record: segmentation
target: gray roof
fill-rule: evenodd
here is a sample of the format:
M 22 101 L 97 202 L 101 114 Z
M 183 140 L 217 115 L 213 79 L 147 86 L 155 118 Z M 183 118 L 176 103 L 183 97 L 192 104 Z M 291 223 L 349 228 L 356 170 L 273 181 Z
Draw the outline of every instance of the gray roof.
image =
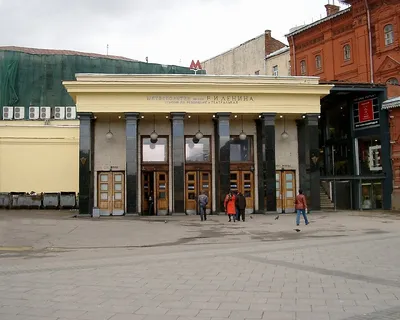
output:
M 389 109 L 396 108 L 400 107 L 400 96 L 398 97 L 392 98 L 387 100 L 382 103 L 382 109 L 386 110 Z
M 285 36 L 286 37 L 288 37 L 293 36 L 320 24 L 324 22 L 328 21 L 337 17 L 343 14 L 351 11 L 351 7 L 350 7 L 336 13 L 319 20 L 316 21 L 312 23 L 296 29 Z

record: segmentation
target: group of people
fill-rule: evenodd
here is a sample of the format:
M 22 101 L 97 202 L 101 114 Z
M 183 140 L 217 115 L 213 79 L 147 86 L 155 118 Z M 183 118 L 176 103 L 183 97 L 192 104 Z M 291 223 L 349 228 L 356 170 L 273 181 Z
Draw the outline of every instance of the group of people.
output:
M 245 220 L 246 198 L 241 192 L 235 191 L 230 191 L 225 197 L 224 202 L 224 206 L 225 212 L 228 216 L 230 222 L 242 219 L 243 223 Z M 309 223 L 307 215 L 307 203 L 306 198 L 301 189 L 298 194 L 295 201 L 296 217 L 296 225 L 299 226 L 300 224 L 300 217 L 303 216 L 306 225 L 310 224 Z M 198 198 L 199 209 L 202 222 L 207 220 L 206 208 L 208 203 L 208 197 L 205 191 L 202 191 Z
M 226 196 L 224 202 L 225 213 L 229 216 L 229 222 L 234 221 L 235 223 L 237 219 L 239 222 L 241 218 L 244 223 L 245 219 L 246 199 L 244 195 L 240 192 L 234 191 L 230 191 Z M 198 198 L 199 210 L 201 221 L 206 221 L 207 219 L 206 209 L 208 202 L 208 197 L 205 191 L 202 191 Z

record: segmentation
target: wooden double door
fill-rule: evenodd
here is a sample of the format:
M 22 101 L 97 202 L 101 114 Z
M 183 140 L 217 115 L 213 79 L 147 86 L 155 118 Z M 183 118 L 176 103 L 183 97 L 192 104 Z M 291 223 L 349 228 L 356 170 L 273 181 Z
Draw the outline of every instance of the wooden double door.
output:
M 290 171 L 276 171 L 276 192 L 277 212 L 290 213 L 296 212 L 295 211 L 296 184 L 296 176 L 295 171 L 288 170 Z
M 168 172 L 166 171 L 146 171 L 142 173 L 142 215 L 164 215 L 168 214 L 169 203 Z
M 242 170 L 237 171 L 230 171 L 230 190 L 240 192 L 245 196 L 246 200 L 246 213 L 254 213 L 254 175 L 252 171 Z
M 195 214 L 199 213 L 198 196 L 204 191 L 209 199 L 206 209 L 207 213 L 211 213 L 212 207 L 212 194 L 211 171 L 196 170 L 198 171 L 187 171 L 185 179 L 185 210 L 187 214 Z
M 97 198 L 98 206 L 101 215 L 123 215 L 125 212 L 125 176 L 124 172 L 101 172 L 98 174 L 97 193 Z

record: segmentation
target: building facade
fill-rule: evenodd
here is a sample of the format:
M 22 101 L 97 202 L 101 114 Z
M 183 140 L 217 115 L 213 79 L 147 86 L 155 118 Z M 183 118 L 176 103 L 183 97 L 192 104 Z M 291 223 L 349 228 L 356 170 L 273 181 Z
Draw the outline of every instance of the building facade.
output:
M 390 98 L 398 95 L 394 91 L 399 84 L 400 66 L 400 3 L 396 0 L 383 1 L 379 0 L 349 0 L 343 1 L 352 6 L 339 12 L 340 7 L 333 5 L 326 5 L 327 11 L 327 17 L 305 26 L 295 29 L 287 35 L 291 54 L 291 66 L 293 75 L 302 75 L 319 76 L 322 81 L 344 81 L 356 83 L 375 83 L 384 84 L 388 83 L 395 86 L 389 88 L 388 94 Z
M 360 182 L 373 177 L 379 179 L 379 174 L 392 178 L 396 179 L 396 169 L 400 164 L 392 155 L 395 149 L 396 142 L 387 148 L 389 133 L 395 136 L 398 125 L 397 109 L 393 109 L 389 119 L 387 110 L 381 109 L 385 99 L 399 95 L 400 55 L 399 47 L 400 29 L 400 5 L 399 1 L 362 0 L 349 0 L 344 2 L 352 6 L 340 11 L 340 7 L 330 4 L 326 5 L 327 16 L 309 25 L 293 29 L 287 36 L 290 47 L 292 75 L 306 75 L 319 76 L 322 81 L 333 81 L 338 84 L 343 83 L 342 87 L 336 85 L 335 90 L 343 90 L 341 102 L 331 106 L 327 103 L 323 103 L 322 110 L 323 117 L 337 117 L 332 114 L 343 114 L 343 109 L 352 121 L 338 121 L 346 124 L 346 128 L 335 129 L 334 139 L 328 139 L 330 144 L 337 142 L 337 146 L 330 155 L 348 163 L 335 171 L 333 161 L 325 162 L 325 168 L 330 168 L 322 175 L 347 176 L 354 180 L 362 178 L 358 184 L 363 187 L 361 194 L 357 185 L 351 187 L 353 201 L 348 200 L 339 206 L 357 208 L 374 209 L 387 208 L 389 197 L 395 198 L 400 196 L 394 188 L 393 194 L 387 178 L 376 184 Z M 369 163 L 373 154 L 382 154 L 382 158 L 379 156 L 380 165 L 376 167 Z M 383 159 L 390 159 L 392 167 L 382 166 Z M 350 152 L 365 147 L 365 152 Z M 355 88 L 350 94 L 347 84 Z M 326 188 L 327 193 L 332 195 L 332 188 Z M 325 124 L 335 120 L 330 120 L 325 119 Z M 365 164 L 360 163 L 360 158 L 365 160 Z M 353 118 L 356 113 L 358 118 Z M 326 148 L 322 143 L 321 148 Z M 347 192 L 351 189 L 347 186 Z M 382 201 L 383 195 L 386 200 Z
M 266 75 L 277 76 L 291 76 L 290 52 L 289 47 L 284 47 L 270 54 L 265 57 L 266 67 Z
M 115 215 L 129 213 L 154 214 L 193 213 L 197 211 L 196 199 L 201 191 L 207 192 L 210 198 L 208 212 L 223 212 L 223 199 L 229 190 L 241 191 L 246 196 L 247 212 L 293 212 L 296 189 L 302 186 L 310 199 L 310 208 L 319 209 L 320 203 L 318 124 L 320 109 L 320 99 L 329 93 L 332 85 L 319 85 L 318 78 L 304 77 L 289 77 L 281 79 L 273 77 L 219 76 L 152 76 L 79 74 L 76 81 L 63 82 L 66 88 L 76 102 L 79 118 L 79 177 L 79 201 L 81 214 L 91 214 L 94 207 L 98 207 L 102 213 Z M 300 162 L 305 174 L 300 176 Z
M 202 62 L 203 69 L 206 70 L 207 74 L 214 75 L 269 75 L 271 71 L 267 70 L 265 58 L 270 54 L 287 46 L 285 44 L 272 37 L 270 30 L 266 30 L 263 34 L 244 43 L 234 48 L 215 57 L 209 59 Z

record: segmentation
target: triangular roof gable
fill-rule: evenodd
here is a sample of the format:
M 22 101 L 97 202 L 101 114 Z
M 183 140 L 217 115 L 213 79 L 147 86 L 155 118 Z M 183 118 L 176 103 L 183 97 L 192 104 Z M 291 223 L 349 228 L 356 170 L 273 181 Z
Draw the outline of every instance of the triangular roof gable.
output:
M 377 73 L 380 73 L 388 70 L 392 70 L 397 68 L 400 67 L 400 62 L 396 60 L 389 56 L 387 56 L 378 68 Z

